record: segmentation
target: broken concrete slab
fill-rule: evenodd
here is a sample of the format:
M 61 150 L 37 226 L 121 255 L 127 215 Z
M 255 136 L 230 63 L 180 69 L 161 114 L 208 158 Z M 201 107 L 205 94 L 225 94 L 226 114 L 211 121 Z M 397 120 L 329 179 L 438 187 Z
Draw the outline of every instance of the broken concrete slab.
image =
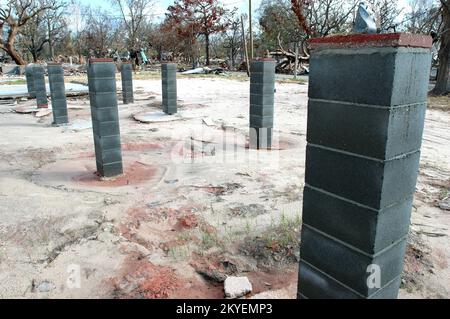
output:
M 26 83 L 22 85 L 0 85 L 0 98 L 7 97 L 29 97 L 27 86 Z M 66 95 L 68 96 L 72 95 L 87 94 L 88 92 L 88 86 L 77 83 L 66 83 L 65 86 Z M 50 88 L 48 84 L 46 84 L 46 88 L 47 96 L 51 95 L 50 94 Z
M 233 299 L 241 297 L 246 295 L 252 291 L 252 285 L 247 277 L 243 276 L 242 277 L 238 277 L 230 276 L 225 279 L 224 284 L 224 288 L 225 296 L 228 298 Z
M 38 110 L 35 114 L 35 117 L 44 117 L 49 115 L 53 113 L 52 110 L 53 109 L 42 109 Z
M 168 118 L 167 114 L 161 111 L 156 111 L 154 112 L 142 112 L 134 114 L 133 117 L 135 120 L 144 123 L 150 123 L 167 122 L 171 121 L 182 120 L 183 118 L 181 114 L 181 113 L 174 114 L 173 116 L 169 117 Z

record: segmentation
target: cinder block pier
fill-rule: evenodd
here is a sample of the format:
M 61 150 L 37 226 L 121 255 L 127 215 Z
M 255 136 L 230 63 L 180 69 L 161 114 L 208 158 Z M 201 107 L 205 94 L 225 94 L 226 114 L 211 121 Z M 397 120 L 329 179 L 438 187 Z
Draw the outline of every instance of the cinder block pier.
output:
M 43 66 L 37 64 L 33 64 L 32 68 L 33 80 L 33 93 L 36 99 L 37 107 L 40 108 L 47 108 L 48 106 L 47 94 L 46 90 L 44 70 Z
M 274 115 L 274 100 L 275 78 L 275 68 L 276 62 L 272 59 L 260 59 L 251 61 L 250 68 L 250 110 L 249 119 L 250 125 L 249 144 L 250 148 L 257 149 L 267 149 L 272 147 L 272 135 Z
M 177 65 L 174 63 L 161 63 L 162 83 L 162 107 L 164 112 L 169 115 L 177 113 L 177 92 L 176 75 L 176 71 Z
M 89 92 L 91 111 L 96 159 L 97 172 L 100 176 L 109 177 L 119 175 L 123 173 L 120 133 L 118 110 L 116 90 L 116 81 L 115 77 L 116 67 L 112 59 L 90 59 L 88 67 L 88 76 Z
M 132 72 L 133 70 L 132 63 L 128 62 L 128 63 L 124 62 L 121 66 L 121 71 L 122 89 L 123 103 L 126 104 L 132 103 L 134 102 L 133 89 Z
M 49 83 L 51 94 L 51 101 L 53 117 L 54 121 L 52 123 L 56 125 L 68 123 L 68 115 L 66 97 L 64 79 L 64 71 L 60 63 L 49 63 L 47 64 Z
M 311 48 L 307 133 L 306 165 L 301 240 L 298 298 L 397 298 L 400 282 L 413 198 L 418 172 L 431 60 L 431 37 L 419 35 L 400 34 L 362 35 L 336 36 L 311 40 Z

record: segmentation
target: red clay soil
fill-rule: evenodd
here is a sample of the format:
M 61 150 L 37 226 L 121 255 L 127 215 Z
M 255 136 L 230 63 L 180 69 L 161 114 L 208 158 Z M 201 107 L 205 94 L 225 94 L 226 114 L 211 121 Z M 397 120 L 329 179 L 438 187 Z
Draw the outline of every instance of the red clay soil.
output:
M 287 266 L 282 269 L 273 269 L 265 271 L 261 271 L 251 272 L 245 274 L 249 279 L 252 284 L 253 292 L 252 290 L 252 295 L 260 293 L 266 291 L 271 290 L 275 290 L 284 288 L 298 281 L 298 274 L 297 272 L 298 268 L 295 264 L 291 266 Z
M 155 265 L 141 256 L 133 253 L 131 256 L 127 258 L 122 267 L 121 274 L 118 278 L 113 278 L 109 280 L 113 286 L 113 293 L 115 297 L 127 299 L 130 298 L 144 298 L 151 299 L 160 298 L 158 299 L 168 298 L 180 285 L 179 281 L 175 274 L 174 270 L 168 267 Z
M 124 174 L 119 176 L 115 178 L 107 179 L 103 179 L 99 177 L 96 173 L 92 173 L 84 174 L 80 176 L 74 177 L 75 181 L 87 186 L 106 187 L 116 187 L 141 184 L 145 182 L 154 178 L 157 171 L 157 167 L 139 162 L 136 161 L 130 164 L 124 163 Z
M 121 145 L 123 151 L 144 151 L 159 150 L 164 148 L 164 146 L 162 144 L 158 143 L 126 143 Z
M 268 151 L 273 150 L 282 150 L 293 149 L 297 147 L 298 145 L 298 143 L 291 139 L 281 138 L 277 140 L 273 140 L 272 147 L 269 149 L 267 149 Z M 245 147 L 247 149 L 249 149 L 249 142 L 246 142 Z

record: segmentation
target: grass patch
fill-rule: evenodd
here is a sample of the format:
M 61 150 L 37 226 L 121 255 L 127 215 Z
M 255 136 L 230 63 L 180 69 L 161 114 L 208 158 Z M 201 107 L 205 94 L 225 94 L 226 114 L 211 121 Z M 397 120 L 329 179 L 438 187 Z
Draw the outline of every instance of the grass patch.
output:
M 266 267 L 272 267 L 278 263 L 293 263 L 298 262 L 299 256 L 299 238 L 302 221 L 299 215 L 292 217 L 287 217 L 283 213 L 278 221 L 274 221 L 262 232 L 258 235 L 253 237 L 247 236 L 243 241 L 239 248 L 240 252 L 246 255 L 249 255 L 256 259 L 261 266 Z
M 1 82 L 1 85 L 17 85 L 26 84 L 26 80 L 24 79 L 18 79 L 14 80 Z
M 429 95 L 428 98 L 428 108 L 433 109 L 437 109 L 445 111 L 450 111 L 450 95 L 439 96 Z

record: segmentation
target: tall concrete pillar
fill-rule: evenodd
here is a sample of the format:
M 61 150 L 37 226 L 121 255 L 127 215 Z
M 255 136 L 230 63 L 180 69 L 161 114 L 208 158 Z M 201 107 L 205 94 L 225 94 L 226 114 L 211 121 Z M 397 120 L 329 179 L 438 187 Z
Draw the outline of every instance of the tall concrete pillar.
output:
M 177 96 L 176 73 L 176 69 L 177 65 L 174 63 L 161 63 L 162 81 L 162 105 L 163 111 L 167 114 L 171 115 L 172 114 L 177 113 Z
M 64 79 L 64 71 L 60 63 L 48 63 L 47 66 L 49 82 L 51 97 L 52 110 L 54 121 L 52 123 L 56 125 L 68 123 L 68 115 L 66 97 Z
M 124 104 L 133 103 L 134 101 L 133 93 L 132 72 L 132 65 L 131 63 L 123 62 L 121 68 L 122 90 L 123 102 Z
M 310 41 L 312 49 L 310 67 L 305 184 L 303 203 L 303 222 L 301 238 L 298 298 L 397 298 L 413 199 L 418 171 L 431 59 L 430 50 L 432 40 L 429 36 L 403 34 L 334 36 Z
M 27 89 L 28 93 L 31 98 L 35 98 L 35 95 L 33 81 L 33 75 L 34 71 L 33 68 L 33 64 L 28 64 L 25 69 L 25 73 L 27 85 Z
M 112 59 L 90 59 L 88 66 L 88 80 L 92 122 L 96 158 L 97 172 L 100 176 L 107 177 L 119 175 L 123 173 L 118 108 L 116 90 L 116 81 L 115 77 L 116 67 Z
M 274 112 L 274 99 L 275 77 L 275 68 L 276 62 L 272 59 L 259 59 L 257 60 L 252 60 L 250 66 L 250 129 L 249 144 L 250 148 L 259 149 L 264 149 L 271 148 L 272 144 L 272 135 Z
M 36 99 L 38 109 L 39 108 L 47 108 L 48 106 L 47 95 L 45 81 L 44 69 L 42 65 L 34 64 L 33 67 L 33 88 Z

